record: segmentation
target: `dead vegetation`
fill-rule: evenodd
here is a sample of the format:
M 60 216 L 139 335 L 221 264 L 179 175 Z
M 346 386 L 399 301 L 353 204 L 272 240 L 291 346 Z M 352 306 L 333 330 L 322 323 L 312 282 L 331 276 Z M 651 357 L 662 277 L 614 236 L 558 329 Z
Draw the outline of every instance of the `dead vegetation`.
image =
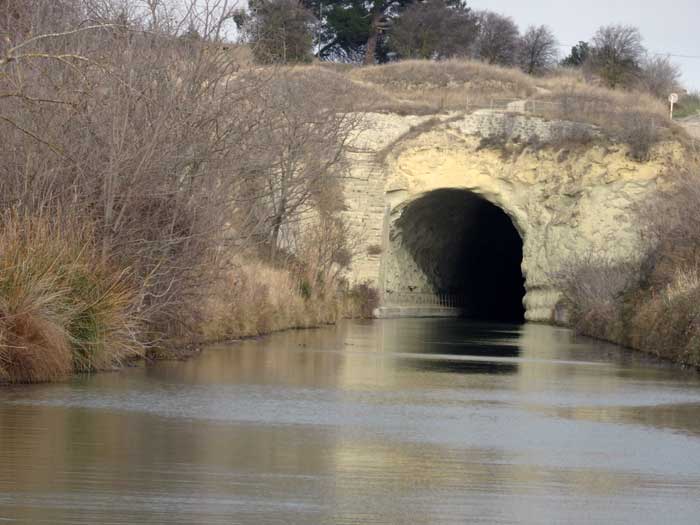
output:
M 214 7 L 174 27 L 163 2 L 152 2 L 156 12 L 133 16 L 106 0 L 65 2 L 66 20 L 55 18 L 55 2 L 32 0 L 31 16 L 39 16 L 48 5 L 47 20 L 35 20 L 2 44 L 0 60 L 0 130 L 3 138 L 0 171 L 0 381 L 20 382 L 62 379 L 71 373 L 107 368 L 152 349 L 216 334 L 227 337 L 333 320 L 341 309 L 336 292 L 346 287 L 339 273 L 349 262 L 352 243 L 340 218 L 342 203 L 339 181 L 343 174 L 342 151 L 357 122 L 351 101 L 344 90 L 355 85 L 331 72 L 319 91 L 315 70 L 250 69 L 237 62 L 228 48 L 215 42 L 229 12 Z M 236 306 L 213 308 L 208 302 L 214 290 Z M 100 15 L 94 24 L 71 29 L 73 21 Z M 188 22 L 199 23 L 198 39 L 187 29 Z M 259 255 L 243 264 L 240 257 L 247 252 Z M 33 34 L 34 28 L 45 28 L 46 34 Z M 287 289 L 287 298 L 274 296 Z
M 639 161 L 647 161 L 653 145 L 663 140 L 671 140 L 680 136 L 678 128 L 669 120 L 667 108 L 657 99 L 644 93 L 617 91 L 588 85 L 578 82 L 570 83 L 555 79 L 549 79 L 547 92 L 542 92 L 535 96 L 530 104 L 533 113 L 546 118 L 586 123 L 597 127 L 613 139 L 629 145 L 631 157 Z
M 682 129 L 669 120 L 667 106 L 651 94 L 635 91 L 615 90 L 591 84 L 582 71 L 560 68 L 543 78 L 533 78 L 516 69 L 491 65 L 476 61 L 455 59 L 442 61 L 412 60 L 370 67 L 341 67 L 323 66 L 319 69 L 338 71 L 337 75 L 351 80 L 355 86 L 348 86 L 346 92 L 362 103 L 355 106 L 358 110 L 421 115 L 455 112 L 464 113 L 483 108 L 504 109 L 511 103 L 522 101 L 525 114 L 551 119 L 588 124 L 596 128 L 611 140 L 628 145 L 631 157 L 641 162 L 648 160 L 654 146 L 665 140 L 677 140 L 687 145 L 688 138 Z M 594 134 L 581 132 L 555 138 L 554 143 L 590 143 Z
M 657 193 L 637 210 L 638 219 L 643 228 L 644 241 L 649 248 L 638 263 L 622 265 L 603 261 L 590 260 L 576 265 L 562 280 L 565 299 L 569 306 L 574 327 L 581 333 L 605 339 L 695 367 L 700 366 L 700 229 L 696 211 L 700 205 L 700 182 L 697 175 L 678 173 L 672 178 L 675 182 L 668 190 Z
M 372 85 L 406 104 L 408 108 L 412 104 L 429 109 L 434 113 L 449 111 L 462 111 L 499 104 L 529 97 L 535 93 L 535 86 L 531 78 L 518 70 L 485 64 L 481 62 L 468 60 L 447 60 L 438 62 L 423 60 L 409 60 L 385 65 L 353 69 L 348 74 L 352 79 Z
M 112 368 L 144 354 L 143 328 L 139 314 L 138 289 L 130 269 L 102 257 L 89 223 L 74 217 L 65 217 L 58 222 L 55 217 L 29 216 L 7 213 L 0 220 L 0 381 L 21 382 L 38 382 L 64 379 L 74 372 L 87 372 Z
M 202 339 L 208 341 L 226 340 L 260 335 L 287 328 L 306 328 L 335 322 L 341 314 L 340 305 L 335 296 L 324 296 L 325 290 L 314 290 L 296 278 L 295 273 L 285 268 L 266 263 L 255 257 L 235 259 L 224 273 L 222 279 L 213 285 L 206 296 L 204 318 L 200 328 Z

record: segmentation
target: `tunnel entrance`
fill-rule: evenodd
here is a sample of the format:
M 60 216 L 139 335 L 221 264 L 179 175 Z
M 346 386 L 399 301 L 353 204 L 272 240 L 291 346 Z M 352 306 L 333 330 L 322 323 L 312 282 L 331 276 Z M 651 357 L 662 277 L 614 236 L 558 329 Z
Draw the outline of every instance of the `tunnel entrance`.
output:
M 521 322 L 524 318 L 523 298 L 525 294 L 524 281 L 521 269 L 523 250 L 522 240 L 511 219 L 503 210 L 478 195 L 466 190 L 443 189 L 433 191 L 407 205 L 394 225 L 400 235 L 402 245 L 426 278 L 433 293 L 443 294 L 461 308 L 465 317 L 482 320 Z

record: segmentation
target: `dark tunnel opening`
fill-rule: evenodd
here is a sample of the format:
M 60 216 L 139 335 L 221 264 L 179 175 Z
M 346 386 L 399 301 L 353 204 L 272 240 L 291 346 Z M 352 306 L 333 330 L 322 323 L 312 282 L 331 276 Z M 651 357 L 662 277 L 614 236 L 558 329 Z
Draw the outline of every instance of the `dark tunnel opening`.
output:
M 462 308 L 464 317 L 489 321 L 523 322 L 524 316 L 523 298 L 525 294 L 524 280 L 521 268 L 523 249 L 522 240 L 511 219 L 503 210 L 481 197 L 469 191 L 446 189 L 434 191 L 409 204 L 404 210 L 396 225 L 400 229 L 403 243 L 418 266 L 427 277 L 434 291 L 449 296 Z

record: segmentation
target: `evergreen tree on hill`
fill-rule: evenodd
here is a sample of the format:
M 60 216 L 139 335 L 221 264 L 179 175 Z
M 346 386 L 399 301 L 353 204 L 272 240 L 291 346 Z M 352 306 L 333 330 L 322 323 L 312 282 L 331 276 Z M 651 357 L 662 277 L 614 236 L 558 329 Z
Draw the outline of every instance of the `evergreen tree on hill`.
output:
M 249 12 L 238 12 L 234 19 L 237 25 L 242 31 L 251 45 L 256 62 L 265 64 L 309 62 L 312 57 L 311 53 L 313 40 L 312 29 L 314 22 L 314 16 L 296 0 L 249 0 Z
M 561 61 L 561 65 L 567 67 L 580 67 L 584 65 L 590 56 L 590 44 L 585 41 L 579 41 L 579 43 L 571 48 L 571 53 Z
M 301 0 L 303 5 L 309 9 L 321 20 L 320 43 L 317 54 L 320 59 L 337 59 L 354 62 L 362 61 L 366 64 L 373 64 L 385 56 L 384 36 L 392 21 L 407 6 L 415 0 Z
M 427 0 L 423 2 L 416 2 L 406 8 L 392 26 L 388 34 L 388 47 L 400 58 L 439 59 L 469 56 L 473 44 L 478 34 L 478 18 L 463 1 L 437 0 Z

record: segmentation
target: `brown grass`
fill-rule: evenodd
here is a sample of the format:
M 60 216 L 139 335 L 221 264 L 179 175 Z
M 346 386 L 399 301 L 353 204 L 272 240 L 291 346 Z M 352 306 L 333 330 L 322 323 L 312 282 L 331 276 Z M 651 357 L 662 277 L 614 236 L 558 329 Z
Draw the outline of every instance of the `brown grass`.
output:
M 676 138 L 684 134 L 669 120 L 666 107 L 657 98 L 645 93 L 612 90 L 583 83 L 581 80 L 564 77 L 558 78 L 554 77 L 545 81 L 546 90 L 539 92 L 528 105 L 533 113 L 550 119 L 565 120 L 590 124 L 599 128 L 612 137 L 628 145 L 632 157 L 640 161 L 647 161 L 652 147 L 662 140 Z
M 274 266 L 254 258 L 237 258 L 219 282 L 212 287 L 208 296 L 204 311 L 205 319 L 201 328 L 201 335 L 204 340 L 210 341 L 234 339 L 260 335 L 290 328 L 307 328 L 335 322 L 342 315 L 337 297 L 322 290 L 314 290 L 293 275 L 292 271 Z
M 700 266 L 685 268 L 678 268 L 671 280 L 666 286 L 652 293 L 642 293 L 635 303 L 635 308 L 631 309 L 630 328 L 627 344 L 658 356 L 674 360 L 690 366 L 700 367 Z
M 0 221 L 0 382 L 39 382 L 66 379 L 71 373 L 108 369 L 144 352 L 135 335 L 139 323 L 136 316 L 135 294 L 130 284 L 127 272 L 114 269 L 95 249 L 90 230 L 74 221 L 56 222 L 52 219 L 6 215 Z
M 348 290 L 346 295 L 345 310 L 346 308 L 345 316 L 352 318 L 369 319 L 373 318 L 375 309 L 379 306 L 380 300 L 378 290 L 369 283 L 367 282 L 357 284 Z
M 634 267 L 603 260 L 587 260 L 571 266 L 560 278 L 562 292 L 568 307 L 570 322 L 578 332 L 613 341 L 620 342 L 624 334 L 622 314 L 624 299 L 633 282 Z
M 374 86 L 402 102 L 408 107 L 412 104 L 427 108 L 431 108 L 433 112 L 474 109 L 502 105 L 513 100 L 527 98 L 533 95 L 536 89 L 533 79 L 516 69 L 499 67 L 472 60 L 448 60 L 439 62 L 422 60 L 409 60 L 396 63 L 352 69 L 347 74 L 354 80 Z
M 561 68 L 544 78 L 533 78 L 516 69 L 490 65 L 477 61 L 456 59 L 443 61 L 413 60 L 367 67 L 325 64 L 295 68 L 297 75 L 310 85 L 323 87 L 322 93 L 332 95 L 333 104 L 345 111 L 394 113 L 405 115 L 429 115 L 454 111 L 467 112 L 483 108 L 503 109 L 511 102 L 527 100 L 526 113 L 554 120 L 564 120 L 589 124 L 596 127 L 613 140 L 628 145 L 631 157 L 641 162 L 648 161 L 656 144 L 665 140 L 676 140 L 689 145 L 687 134 L 680 127 L 669 120 L 666 105 L 648 93 L 610 89 L 593 84 L 581 71 Z M 579 137 L 562 137 L 573 142 L 589 143 L 592 138 L 591 134 Z
M 651 94 L 633 91 L 614 90 L 592 84 L 581 71 L 561 67 L 545 78 L 534 79 L 517 69 L 495 66 L 476 61 L 455 59 L 443 61 L 411 60 L 369 67 L 341 67 L 325 65 L 316 66 L 317 76 L 318 85 L 332 85 L 343 81 L 352 80 L 352 86 L 346 83 L 348 98 L 356 101 L 355 110 L 425 115 L 453 111 L 471 111 L 482 108 L 505 108 L 509 102 L 528 99 L 527 112 L 544 118 L 585 123 L 595 126 L 612 138 L 629 146 L 631 156 L 640 161 L 647 161 L 654 145 L 664 140 L 679 140 L 686 144 L 686 132 L 669 120 L 666 105 Z

